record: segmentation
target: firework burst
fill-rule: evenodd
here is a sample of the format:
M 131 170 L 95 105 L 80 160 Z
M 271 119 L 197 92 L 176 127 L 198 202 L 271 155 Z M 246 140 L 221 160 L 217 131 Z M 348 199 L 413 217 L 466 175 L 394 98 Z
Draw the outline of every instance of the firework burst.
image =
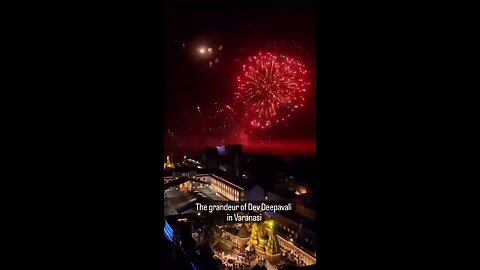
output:
M 310 84 L 307 81 L 307 71 L 304 65 L 300 62 L 284 55 L 277 55 L 270 53 L 263 53 L 261 52 L 256 55 L 248 58 L 248 62 L 243 67 L 243 71 L 241 75 L 237 77 L 238 85 L 238 89 L 235 95 L 235 100 L 243 107 L 245 123 L 254 128 L 266 128 L 270 126 L 285 121 L 296 110 L 304 106 L 305 98 L 305 94 Z

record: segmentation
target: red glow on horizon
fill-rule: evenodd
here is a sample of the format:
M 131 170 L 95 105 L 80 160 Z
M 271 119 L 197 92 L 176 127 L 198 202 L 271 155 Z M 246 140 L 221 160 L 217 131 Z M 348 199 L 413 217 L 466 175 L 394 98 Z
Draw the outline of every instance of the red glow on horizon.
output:
M 255 153 L 269 153 L 275 155 L 316 155 L 316 141 L 312 140 L 313 141 L 276 141 L 265 143 L 261 143 L 257 142 L 253 143 L 249 143 L 243 146 L 244 152 Z

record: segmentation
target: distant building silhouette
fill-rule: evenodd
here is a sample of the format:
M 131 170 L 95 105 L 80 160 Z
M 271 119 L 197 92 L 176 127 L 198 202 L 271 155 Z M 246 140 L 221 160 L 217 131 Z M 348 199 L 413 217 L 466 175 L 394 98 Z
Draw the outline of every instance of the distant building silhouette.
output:
M 225 146 L 219 146 L 215 148 L 208 147 L 204 149 L 203 161 L 208 168 L 220 169 L 236 177 L 240 177 L 240 172 L 242 171 L 243 163 L 243 158 L 242 145 L 227 145 Z

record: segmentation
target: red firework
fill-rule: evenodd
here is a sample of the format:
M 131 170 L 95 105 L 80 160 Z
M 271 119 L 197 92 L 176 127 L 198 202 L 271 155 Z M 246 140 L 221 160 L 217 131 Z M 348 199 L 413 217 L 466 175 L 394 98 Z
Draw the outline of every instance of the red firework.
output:
M 265 128 L 277 123 L 285 121 L 290 115 L 294 111 L 304 106 L 305 98 L 305 93 L 310 85 L 307 81 L 307 71 L 304 65 L 299 61 L 283 55 L 278 56 L 271 53 L 260 53 L 256 55 L 248 58 L 248 63 L 243 66 L 243 73 L 237 78 L 238 82 L 238 90 L 235 94 L 236 101 L 241 103 L 245 111 L 244 115 L 244 119 L 251 127 L 258 128 Z

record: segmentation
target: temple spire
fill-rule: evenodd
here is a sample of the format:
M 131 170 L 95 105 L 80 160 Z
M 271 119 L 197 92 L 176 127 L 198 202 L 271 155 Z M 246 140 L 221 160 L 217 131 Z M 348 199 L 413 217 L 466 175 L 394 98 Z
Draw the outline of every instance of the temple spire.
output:
M 269 230 L 268 231 L 268 240 L 266 248 L 266 253 L 272 255 L 280 253 L 280 247 L 278 241 L 277 235 L 275 231 L 275 224 L 273 220 L 269 220 L 268 223 Z

